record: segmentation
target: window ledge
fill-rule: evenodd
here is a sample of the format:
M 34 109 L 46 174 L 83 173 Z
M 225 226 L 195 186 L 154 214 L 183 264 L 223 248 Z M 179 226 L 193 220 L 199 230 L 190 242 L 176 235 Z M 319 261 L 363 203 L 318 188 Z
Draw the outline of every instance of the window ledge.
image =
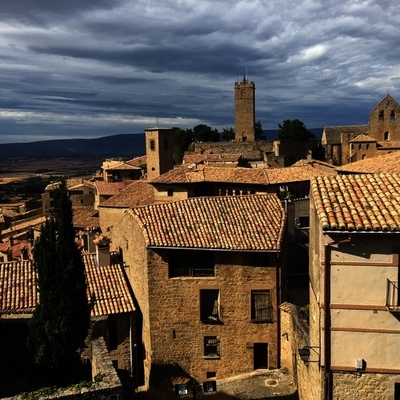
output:
M 204 320 L 201 320 L 202 323 L 206 325 L 223 325 L 223 322 L 221 320 L 217 320 L 208 319 Z
M 203 356 L 203 359 L 219 359 L 222 357 L 219 355 L 206 355 L 208 356 Z
M 252 320 L 249 322 L 256 324 L 262 324 L 269 323 L 273 323 L 273 321 L 271 320 Z

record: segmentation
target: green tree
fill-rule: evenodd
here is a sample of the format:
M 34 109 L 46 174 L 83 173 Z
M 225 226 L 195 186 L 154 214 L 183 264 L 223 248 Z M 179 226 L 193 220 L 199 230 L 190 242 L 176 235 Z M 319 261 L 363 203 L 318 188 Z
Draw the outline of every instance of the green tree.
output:
M 68 197 L 66 184 L 63 180 L 59 187 L 54 193 L 54 211 L 52 215 L 42 226 L 40 237 L 36 240 L 34 248 L 34 266 L 37 271 L 38 277 L 37 283 L 39 292 L 40 300 L 29 323 L 30 333 L 28 343 L 33 353 L 35 363 L 46 370 L 54 372 L 71 368 L 79 359 L 79 351 L 82 347 L 87 334 L 90 322 L 90 312 L 86 292 L 85 268 L 78 248 L 75 242 L 75 232 L 72 222 L 72 206 Z
M 255 139 L 258 140 L 266 140 L 266 135 L 264 135 L 262 127 L 261 121 L 259 121 L 255 123 Z
M 194 140 L 192 130 L 186 129 L 186 131 L 178 127 L 173 127 L 173 155 L 175 164 L 181 164 L 183 159 L 184 153 L 188 150 L 189 146 Z
M 310 140 L 315 138 L 315 135 L 309 131 L 307 129 L 304 123 L 297 119 L 292 120 L 284 120 L 282 125 L 278 124 L 279 129 L 278 132 L 278 139 L 283 140 L 305 141 Z
M 217 129 L 212 129 L 212 128 L 204 124 L 199 124 L 193 128 L 193 134 L 195 139 L 199 142 L 218 142 L 220 139 L 220 135 Z
M 235 132 L 233 127 L 227 127 L 223 128 L 223 131 L 221 135 L 223 139 L 227 141 L 231 141 L 235 139 Z

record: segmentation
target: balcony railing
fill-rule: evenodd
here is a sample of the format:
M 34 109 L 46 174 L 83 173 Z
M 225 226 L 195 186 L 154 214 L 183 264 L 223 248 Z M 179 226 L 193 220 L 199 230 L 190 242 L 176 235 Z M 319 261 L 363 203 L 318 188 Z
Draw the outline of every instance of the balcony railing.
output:
M 399 313 L 400 313 L 399 291 L 398 282 L 396 281 L 390 281 L 388 278 L 387 283 L 387 289 L 386 306 L 390 312 Z

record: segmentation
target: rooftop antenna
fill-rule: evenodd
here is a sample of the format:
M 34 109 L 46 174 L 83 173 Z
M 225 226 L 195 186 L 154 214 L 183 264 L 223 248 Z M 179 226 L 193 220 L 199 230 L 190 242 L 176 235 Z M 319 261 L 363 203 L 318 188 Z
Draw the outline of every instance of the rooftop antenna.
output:
M 156 128 L 160 127 L 158 125 L 158 111 L 156 114 Z
M 248 76 L 247 67 L 246 65 L 246 76 L 245 74 L 246 82 L 248 80 Z

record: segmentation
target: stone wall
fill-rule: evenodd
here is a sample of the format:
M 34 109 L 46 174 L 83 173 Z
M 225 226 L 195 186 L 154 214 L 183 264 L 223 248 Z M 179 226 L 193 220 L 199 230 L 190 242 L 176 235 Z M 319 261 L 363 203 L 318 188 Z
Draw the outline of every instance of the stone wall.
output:
M 296 306 L 289 303 L 285 303 L 280 306 L 281 324 L 281 334 L 282 338 L 281 345 L 281 367 L 286 367 L 293 374 L 294 380 L 297 386 L 300 400 L 321 400 L 321 385 L 319 359 L 320 349 L 315 347 L 310 349 L 310 355 L 309 362 L 305 363 L 299 356 L 299 349 L 310 345 L 309 341 L 307 323 L 301 319 Z
M 216 154 L 224 153 L 235 154 L 241 154 L 242 158 L 250 162 L 259 161 L 263 161 L 268 162 L 269 167 L 280 167 L 289 166 L 301 159 L 305 159 L 310 155 L 313 148 L 319 142 L 315 141 L 297 142 L 299 141 L 283 141 L 278 140 L 274 141 L 239 142 L 195 143 L 195 153 L 210 151 Z
M 235 154 L 241 154 L 244 159 L 251 160 L 264 160 L 264 155 L 268 153 L 273 152 L 273 142 L 259 141 L 261 142 L 227 142 L 209 143 L 211 142 L 197 143 L 195 145 L 195 152 L 200 153 L 200 152 L 211 151 L 216 154 L 224 153 Z
M 100 229 L 103 234 L 108 236 L 110 231 L 114 224 L 118 222 L 122 217 L 125 212 L 129 207 L 113 207 L 101 206 L 97 208 L 99 209 L 99 215 Z
M 105 327 L 105 319 L 101 319 L 95 323 L 92 331 L 91 350 L 92 378 L 92 383 L 78 383 L 64 389 L 57 390 L 56 393 L 47 395 L 43 392 L 35 397 L 33 392 L 29 398 L 51 399 L 58 400 L 93 400 L 97 399 L 106 400 L 123 400 L 123 387 L 114 368 L 107 349 L 103 335 Z M 20 395 L 13 397 L 16 400 L 22 400 L 28 398 Z
M 361 399 L 388 400 L 396 400 L 395 395 L 395 383 L 400 383 L 399 375 L 393 374 L 363 373 L 349 372 L 342 372 L 338 373 L 333 373 L 333 399 L 338 400 Z

